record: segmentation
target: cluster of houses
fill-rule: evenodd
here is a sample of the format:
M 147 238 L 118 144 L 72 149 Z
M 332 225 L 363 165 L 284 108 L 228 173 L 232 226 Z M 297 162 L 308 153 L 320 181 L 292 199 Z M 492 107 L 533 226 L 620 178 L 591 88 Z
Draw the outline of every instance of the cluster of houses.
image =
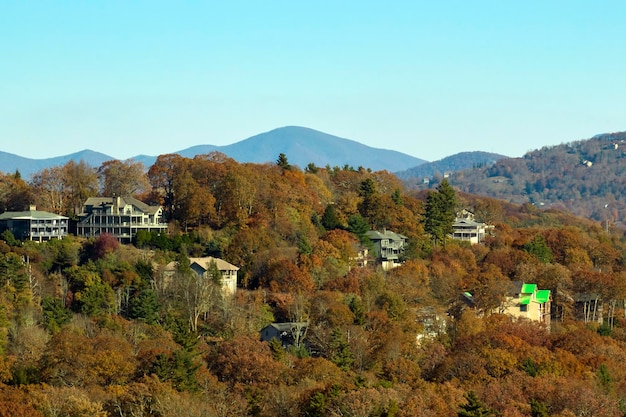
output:
M 114 236 L 122 243 L 131 243 L 139 231 L 166 233 L 168 226 L 163 217 L 163 207 L 150 205 L 131 197 L 93 197 L 86 200 L 78 220 L 71 230 L 78 236 L 89 238 L 98 236 L 105 233 Z M 69 218 L 30 207 L 28 211 L 0 213 L 0 233 L 9 229 L 17 239 L 41 242 L 66 237 L 70 231 Z M 523 318 L 550 325 L 550 290 L 538 289 L 536 284 L 522 283 L 515 283 L 507 300 L 503 305 L 500 312 L 519 318 Z M 376 231 L 372 230 L 366 233 L 372 243 L 373 253 L 361 252 L 356 262 L 359 266 L 367 266 L 368 260 L 388 270 L 401 266 L 407 245 L 407 236 L 388 230 Z M 238 267 L 218 258 L 206 257 L 202 258 L 190 258 L 190 268 L 200 276 L 206 276 L 214 263 L 221 274 L 222 287 L 225 294 L 232 294 L 236 293 Z M 492 226 L 476 221 L 472 213 L 466 210 L 459 213 L 453 226 L 452 238 L 467 241 L 472 244 L 480 244 L 489 233 Z M 284 346 L 294 345 L 294 340 L 305 338 L 307 323 L 272 323 L 261 330 L 260 335 L 262 340 L 278 339 Z M 175 262 L 165 266 L 163 272 L 166 277 L 174 273 L 176 268 Z M 466 292 L 463 297 L 471 304 L 473 295 Z

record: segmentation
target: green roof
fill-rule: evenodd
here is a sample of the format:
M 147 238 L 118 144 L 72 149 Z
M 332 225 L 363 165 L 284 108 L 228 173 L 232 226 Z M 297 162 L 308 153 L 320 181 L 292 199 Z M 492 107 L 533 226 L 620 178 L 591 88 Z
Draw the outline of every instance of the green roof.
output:
M 523 294 L 531 294 L 535 293 L 536 290 L 537 292 L 537 284 L 525 284 L 527 283 L 523 284 L 520 293 Z
M 545 303 L 549 301 L 550 297 L 550 290 L 538 290 L 536 295 L 536 299 L 538 303 Z

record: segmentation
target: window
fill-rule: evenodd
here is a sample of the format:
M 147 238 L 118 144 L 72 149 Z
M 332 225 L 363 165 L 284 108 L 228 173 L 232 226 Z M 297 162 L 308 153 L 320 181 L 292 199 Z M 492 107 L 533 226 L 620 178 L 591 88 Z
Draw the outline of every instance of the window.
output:
M 526 304 L 520 304 L 520 311 L 523 312 L 527 312 L 528 310 L 528 305 Z

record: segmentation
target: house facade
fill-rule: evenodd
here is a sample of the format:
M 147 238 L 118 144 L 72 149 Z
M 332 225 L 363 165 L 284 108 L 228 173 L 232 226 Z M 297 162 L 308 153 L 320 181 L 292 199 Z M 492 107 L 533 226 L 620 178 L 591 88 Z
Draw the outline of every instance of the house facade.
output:
M 0 214 L 0 233 L 9 230 L 17 239 L 24 240 L 29 240 L 41 242 L 53 239 L 61 239 L 68 235 L 68 217 L 63 216 L 43 211 L 39 211 L 32 205 L 29 210 L 18 212 L 7 212 Z
M 91 197 L 85 201 L 77 226 L 77 235 L 85 237 L 96 237 L 104 233 L 112 235 L 122 243 L 131 243 L 139 230 L 151 232 L 167 233 L 167 226 L 163 219 L 163 208 L 159 206 L 152 206 L 131 197 Z
M 466 241 L 468 241 L 472 244 L 477 244 L 483 241 L 489 229 L 493 228 L 493 226 L 483 223 L 475 221 L 474 214 L 470 211 L 464 209 L 462 212 L 458 213 L 452 228 L 453 230 L 451 238 Z
M 306 322 L 287 322 L 283 323 L 272 323 L 264 327 L 260 332 L 260 340 L 268 342 L 275 339 L 281 342 L 282 347 L 285 348 L 292 346 L 299 346 L 303 341 L 306 336 L 308 325 Z
M 525 318 L 537 322 L 545 324 L 549 327 L 550 323 L 551 294 L 550 290 L 542 289 L 538 289 L 536 284 L 523 283 L 518 281 L 513 283 L 512 291 L 501 308 L 501 312 L 510 316 L 518 318 Z
M 190 266 L 191 270 L 195 272 L 199 277 L 209 278 L 208 274 L 210 273 L 211 263 L 215 263 L 215 264 L 221 275 L 221 284 L 224 295 L 229 296 L 234 295 L 237 289 L 237 285 L 238 267 L 220 258 L 208 257 L 195 258 L 189 258 Z M 163 271 L 164 277 L 164 285 L 168 285 L 173 278 L 177 267 L 176 262 L 171 262 L 166 265 Z
M 237 276 L 239 268 L 219 258 L 207 257 L 200 258 L 190 258 L 190 268 L 200 276 L 206 277 L 210 270 L 211 263 L 214 262 L 221 274 L 221 282 L 224 293 L 232 295 L 235 294 L 237 287 Z
M 366 234 L 373 244 L 374 254 L 378 263 L 381 264 L 384 270 L 389 270 L 401 265 L 406 245 L 407 237 L 387 230 L 381 231 L 368 231 Z

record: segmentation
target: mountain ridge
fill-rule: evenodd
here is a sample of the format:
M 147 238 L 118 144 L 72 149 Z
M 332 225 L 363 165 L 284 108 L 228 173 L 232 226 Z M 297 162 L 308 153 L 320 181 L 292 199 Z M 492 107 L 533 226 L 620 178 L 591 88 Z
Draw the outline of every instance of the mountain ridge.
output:
M 398 151 L 371 147 L 354 140 L 340 137 L 305 127 L 293 126 L 285 126 L 255 135 L 229 145 L 220 146 L 214 145 L 195 145 L 172 153 L 191 158 L 195 156 L 216 151 L 223 153 L 239 162 L 263 163 L 275 161 L 279 154 L 283 153 L 288 157 L 291 164 L 303 168 L 310 163 L 320 166 L 348 166 L 369 168 L 375 171 L 386 170 L 393 172 L 410 168 L 426 162 L 427 161 Z M 106 160 L 119 159 L 102 153 L 86 149 L 75 153 L 44 159 L 32 159 L 0 151 L 0 171 L 7 172 L 19 171 L 26 178 L 41 169 L 63 164 L 71 160 L 83 160 L 90 165 L 98 167 Z M 128 159 L 142 162 L 147 168 L 155 162 L 158 156 L 138 155 Z

